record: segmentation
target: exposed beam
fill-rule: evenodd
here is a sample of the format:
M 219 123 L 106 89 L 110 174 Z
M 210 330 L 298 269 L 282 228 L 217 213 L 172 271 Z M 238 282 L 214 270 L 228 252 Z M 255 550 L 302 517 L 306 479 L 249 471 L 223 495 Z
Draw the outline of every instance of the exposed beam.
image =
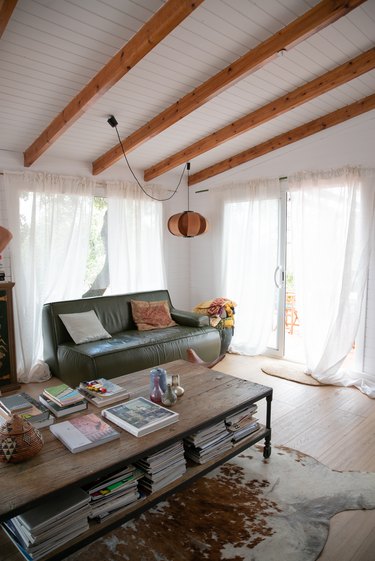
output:
M 149 140 L 192 112 L 239 80 L 261 68 L 276 57 L 278 52 L 292 47 L 334 22 L 364 2 L 366 0 L 322 0 L 321 2 L 278 32 L 238 59 L 221 71 L 181 98 L 128 137 L 123 140 L 124 149 L 127 153 Z M 92 170 L 94 175 L 101 173 L 119 160 L 122 156 L 122 150 L 119 143 L 93 162 Z
M 10 19 L 14 9 L 16 6 L 18 0 L 0 0 L 0 38 L 1 38 Z
M 157 163 L 144 171 L 144 180 L 148 181 L 157 177 L 181 164 L 194 158 L 249 130 L 267 122 L 274 118 L 307 102 L 375 68 L 375 47 L 368 51 L 322 75 L 296 89 L 237 120 L 213 133 L 199 140 L 193 144 Z
M 375 109 L 375 93 L 367 97 L 300 126 L 264 142 L 202 170 L 194 174 L 189 176 L 189 186 L 193 185 L 208 179 L 264 155 L 308 137 L 328 128 L 332 127 L 369 111 Z
M 96 100 L 103 95 L 143 58 L 147 54 L 201 4 L 204 0 L 167 0 L 162 6 L 122 48 L 69 103 L 62 112 L 58 114 L 55 118 L 34 142 L 24 151 L 24 164 L 27 168 L 34 163 L 90 106 Z

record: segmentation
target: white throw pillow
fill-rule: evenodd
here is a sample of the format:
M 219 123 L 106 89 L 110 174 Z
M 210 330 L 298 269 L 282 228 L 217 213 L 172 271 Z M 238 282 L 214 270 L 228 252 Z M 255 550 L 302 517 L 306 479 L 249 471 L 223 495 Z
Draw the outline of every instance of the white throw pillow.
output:
M 112 337 L 104 328 L 93 310 L 79 313 L 65 314 L 58 314 L 70 335 L 76 344 L 110 338 Z

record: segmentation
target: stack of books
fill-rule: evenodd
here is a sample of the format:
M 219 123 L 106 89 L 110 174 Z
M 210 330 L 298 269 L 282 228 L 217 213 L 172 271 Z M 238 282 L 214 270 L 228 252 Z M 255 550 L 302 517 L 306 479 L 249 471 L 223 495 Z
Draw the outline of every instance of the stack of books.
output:
M 99 378 L 98 380 L 86 381 L 81 382 L 78 389 L 82 396 L 97 407 L 107 407 L 112 404 L 119 401 L 126 401 L 130 395 L 126 389 L 104 378 Z
M 135 463 L 137 467 L 144 471 L 144 476 L 139 482 L 140 490 L 147 494 L 160 490 L 168 484 L 182 476 L 186 471 L 186 461 L 184 455 L 184 449 L 183 442 L 180 441 L 150 456 L 143 458 Z
M 125 506 L 129 506 L 139 499 L 141 495 L 138 489 L 138 480 L 144 475 L 143 472 L 131 464 L 122 470 L 114 472 L 104 477 L 97 480 L 83 489 L 89 493 L 91 512 L 89 518 L 100 522 L 119 509 L 123 509 Z
M 225 419 L 225 424 L 229 433 L 230 433 L 232 438 L 232 442 L 235 443 L 255 432 L 260 428 L 258 421 L 254 416 L 257 410 L 257 405 L 255 404 L 247 408 L 246 408 L 239 412 L 230 416 Z
M 51 425 L 54 421 L 54 417 L 51 415 L 49 410 L 25 392 L 21 392 L 17 394 L 8 396 L 0 397 L 0 417 L 5 420 L 8 420 L 12 414 L 16 414 L 31 423 L 36 428 L 40 429 Z
M 72 488 L 69 492 L 65 490 L 47 499 L 40 505 L 2 523 L 4 530 L 25 558 L 31 561 L 37 561 L 80 534 L 89 529 L 88 518 L 90 513 L 89 496 L 85 491 L 79 488 Z
M 95 414 L 88 414 L 75 417 L 68 421 L 64 421 L 56 424 L 50 427 L 51 432 L 73 453 L 77 453 L 108 442 L 120 437 L 119 432 L 114 429 Z
M 61 406 L 56 403 L 42 394 L 39 397 L 40 403 L 50 411 L 56 418 L 60 418 L 71 414 L 77 412 L 87 409 L 88 405 L 86 401 L 80 401 L 76 403 L 72 403 L 71 405 Z
M 42 396 L 55 403 L 61 407 L 66 407 L 75 404 L 84 402 L 84 398 L 77 390 L 72 388 L 66 384 L 61 384 L 51 387 L 45 388 L 43 391 Z
M 184 438 L 185 453 L 186 457 L 196 463 L 201 464 L 208 462 L 225 451 L 233 447 L 232 436 L 228 431 L 224 421 L 219 421 L 221 422 L 212 425 L 205 429 L 203 429 Z

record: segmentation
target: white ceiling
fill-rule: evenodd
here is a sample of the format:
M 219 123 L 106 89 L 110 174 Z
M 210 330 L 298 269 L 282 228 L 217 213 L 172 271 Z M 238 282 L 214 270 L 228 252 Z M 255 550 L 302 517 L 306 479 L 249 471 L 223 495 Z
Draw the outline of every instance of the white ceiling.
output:
M 103 66 L 141 27 L 164 2 L 158 0 L 19 0 L 0 43 L 0 150 L 23 152 L 52 120 Z M 118 142 L 115 132 L 105 121 L 113 113 L 119 123 L 119 134 L 124 138 L 197 86 L 317 4 L 317 0 L 206 0 L 194 12 L 86 112 L 30 169 L 42 169 L 48 158 L 60 158 L 67 162 L 81 161 L 88 165 Z M 375 46 L 375 0 L 368 0 L 364 4 L 248 77 L 240 81 L 182 120 L 129 154 L 129 159 L 136 169 L 143 170 L 206 135 Z M 215 177 L 215 183 L 262 174 L 288 174 L 301 166 L 318 168 L 322 158 L 332 166 L 346 164 L 372 165 L 375 141 L 375 110 L 367 114 Z M 374 70 L 196 158 L 191 162 L 193 173 L 279 134 L 375 92 L 375 74 Z M 121 161 L 113 167 L 120 177 L 125 164 Z M 180 174 L 181 167 L 167 173 Z M 164 175 L 156 181 L 163 182 Z

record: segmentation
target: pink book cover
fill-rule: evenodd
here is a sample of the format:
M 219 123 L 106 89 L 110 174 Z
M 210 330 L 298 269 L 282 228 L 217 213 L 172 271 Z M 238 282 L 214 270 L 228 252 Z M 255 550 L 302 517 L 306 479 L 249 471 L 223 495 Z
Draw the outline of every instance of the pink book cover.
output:
M 71 419 L 70 422 L 72 424 L 87 438 L 92 442 L 95 442 L 114 435 L 118 433 L 114 429 L 95 414 L 88 414 Z

